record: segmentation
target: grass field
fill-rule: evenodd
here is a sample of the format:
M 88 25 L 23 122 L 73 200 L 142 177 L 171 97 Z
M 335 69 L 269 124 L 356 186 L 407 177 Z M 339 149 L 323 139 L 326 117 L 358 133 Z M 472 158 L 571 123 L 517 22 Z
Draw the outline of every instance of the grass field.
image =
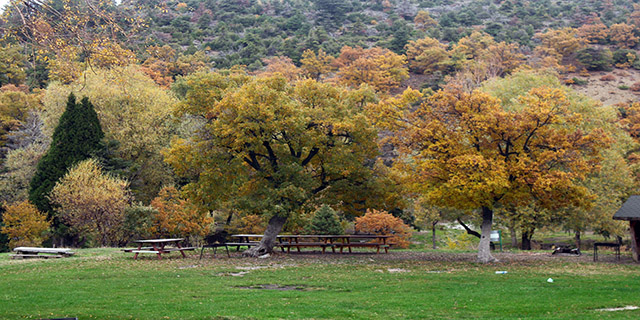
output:
M 640 266 L 629 262 L 613 263 L 612 257 L 605 257 L 604 262 L 590 263 L 590 257 L 574 258 L 552 258 L 545 254 L 505 253 L 499 256 L 503 262 L 490 265 L 480 265 L 473 262 L 474 253 L 453 253 L 406 251 L 393 251 L 389 254 L 322 255 L 318 254 L 280 254 L 267 259 L 253 259 L 220 255 L 199 261 L 195 255 L 184 259 L 175 254 L 160 261 L 149 255 L 134 262 L 132 256 L 113 249 L 79 249 L 76 257 L 51 260 L 10 260 L 7 254 L 0 254 L 0 319 L 72 317 L 83 319 L 442 319 L 469 318 L 500 319 L 636 319 L 640 317 L 640 310 L 607 312 L 595 309 L 640 305 Z M 508 274 L 495 274 L 499 270 L 507 270 Z

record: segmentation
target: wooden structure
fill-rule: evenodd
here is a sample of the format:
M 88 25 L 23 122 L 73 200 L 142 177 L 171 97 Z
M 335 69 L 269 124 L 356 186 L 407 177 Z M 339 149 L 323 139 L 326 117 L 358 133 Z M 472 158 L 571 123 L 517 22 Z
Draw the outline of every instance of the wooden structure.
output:
M 630 232 L 632 252 L 633 259 L 637 262 L 640 262 L 639 258 L 640 236 L 640 195 L 633 195 L 628 199 L 618 211 L 614 215 L 612 219 L 630 221 Z
M 195 250 L 195 247 L 181 247 L 180 242 L 184 240 L 184 238 L 173 238 L 169 239 L 155 239 L 137 240 L 133 242 L 138 243 L 138 247 L 133 249 L 123 249 L 124 252 L 128 252 L 135 253 L 134 258 L 135 260 L 140 253 L 151 253 L 156 254 L 158 259 L 162 259 L 162 254 L 177 251 L 181 253 L 183 257 L 186 257 L 184 251 Z M 151 247 L 142 247 L 144 244 L 151 245 Z
M 17 247 L 12 250 L 16 253 L 10 256 L 13 259 L 38 258 L 42 258 L 46 259 L 51 258 L 59 258 L 72 256 L 75 253 L 70 250 L 72 249 L 60 248 L 51 248 L 29 247 Z
M 352 248 L 361 247 L 375 248 L 378 254 L 382 248 L 387 253 L 390 246 L 386 240 L 392 236 L 384 235 L 362 234 L 356 234 L 352 235 L 278 235 L 276 246 L 281 248 L 282 252 L 290 253 L 292 248 L 296 249 L 299 253 L 301 248 L 320 248 L 323 254 L 329 247 L 335 254 L 335 249 L 338 248 L 342 254 L 345 248 L 352 254 Z M 240 244 L 257 244 L 259 243 L 250 239 L 260 239 L 264 235 L 254 234 L 238 234 L 231 237 L 240 238 Z

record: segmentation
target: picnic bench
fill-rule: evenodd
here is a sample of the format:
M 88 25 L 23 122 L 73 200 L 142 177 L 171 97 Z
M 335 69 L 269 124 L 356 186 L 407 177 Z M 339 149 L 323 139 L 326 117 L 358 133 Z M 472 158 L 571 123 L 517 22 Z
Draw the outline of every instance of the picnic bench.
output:
M 320 248 L 323 254 L 328 247 L 335 253 L 336 248 L 340 249 L 340 253 L 343 253 L 345 248 L 352 254 L 352 248 L 361 247 L 376 248 L 376 253 L 380 253 L 381 248 L 387 253 L 390 246 L 386 240 L 392 236 L 386 235 L 362 234 L 356 234 L 352 235 L 277 235 L 278 241 L 275 246 L 280 247 L 283 252 L 290 253 L 293 247 L 300 253 L 302 248 L 308 247 L 313 248 Z M 260 242 L 249 242 L 249 238 L 262 238 L 264 235 L 254 234 L 238 234 L 231 237 L 236 237 L 241 239 L 243 245 L 256 245 Z
M 191 251 L 195 250 L 195 247 L 182 247 L 179 243 L 185 239 L 183 238 L 171 238 L 167 239 L 151 239 L 137 240 L 133 242 L 138 244 L 138 248 L 131 248 L 123 249 L 124 252 L 135 253 L 134 259 L 137 259 L 138 255 L 142 253 L 147 253 L 156 254 L 158 259 L 162 259 L 162 254 L 164 254 L 177 251 L 181 253 L 183 257 L 186 257 L 184 251 Z M 151 245 L 143 247 L 144 244 Z
M 40 258 L 46 259 L 51 258 L 59 258 L 68 257 L 76 254 L 70 250 L 72 249 L 62 248 L 51 248 L 29 247 L 17 247 L 12 250 L 16 253 L 9 256 L 13 259 Z
M 606 247 L 613 248 L 617 259 L 619 262 L 620 258 L 620 243 L 613 243 L 598 242 L 594 243 L 594 262 L 598 260 L 598 247 Z

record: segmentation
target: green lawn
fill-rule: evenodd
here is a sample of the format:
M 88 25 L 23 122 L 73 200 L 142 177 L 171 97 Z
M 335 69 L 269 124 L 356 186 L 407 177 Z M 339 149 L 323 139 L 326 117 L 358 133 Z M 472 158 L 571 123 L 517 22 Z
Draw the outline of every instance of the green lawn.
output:
M 640 317 L 640 310 L 605 312 L 594 309 L 640 305 L 640 265 L 605 262 L 593 263 L 584 258 L 577 262 L 570 259 L 515 260 L 486 266 L 459 259 L 447 262 L 407 257 L 406 252 L 393 252 L 388 255 L 363 254 L 351 255 L 278 255 L 269 259 L 227 258 L 223 255 L 198 261 L 196 255 L 183 260 L 176 254 L 159 262 L 149 255 L 137 261 L 115 249 L 78 250 L 77 257 L 51 260 L 10 260 L 7 254 L 0 254 L 0 319 L 75 317 L 82 319 L 399 319 L 450 319 L 454 318 L 531 319 L 636 319 Z M 494 274 L 498 270 L 507 270 L 508 274 Z M 545 281 L 551 276 L 553 283 Z

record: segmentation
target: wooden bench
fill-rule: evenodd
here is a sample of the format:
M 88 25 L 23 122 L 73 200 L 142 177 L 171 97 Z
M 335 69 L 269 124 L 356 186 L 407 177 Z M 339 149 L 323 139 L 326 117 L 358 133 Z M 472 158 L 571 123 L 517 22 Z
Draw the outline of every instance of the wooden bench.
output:
M 294 247 L 296 248 L 298 252 L 301 252 L 300 248 L 303 247 L 317 247 L 321 248 L 323 254 L 324 253 L 325 253 L 327 247 L 331 247 L 333 252 L 335 252 L 334 245 L 335 244 L 323 242 L 285 242 L 287 241 L 283 242 L 276 243 L 276 246 L 278 246 L 282 249 L 283 253 L 286 247 L 287 253 L 290 253 L 291 248 Z
M 348 243 L 335 243 L 334 246 L 340 248 L 340 253 L 343 253 L 343 249 L 346 247 L 348 249 L 349 253 L 352 253 L 352 248 L 359 247 L 375 247 L 376 249 L 376 253 L 380 253 L 380 248 L 384 249 L 385 253 L 388 253 L 388 250 L 390 246 L 387 244 L 378 243 L 370 242 L 352 242 Z
M 38 258 L 48 259 L 49 258 L 59 258 L 68 257 L 76 254 L 70 250 L 72 249 L 60 248 L 50 248 L 28 247 L 17 247 L 12 250 L 16 253 L 9 256 L 13 259 Z

